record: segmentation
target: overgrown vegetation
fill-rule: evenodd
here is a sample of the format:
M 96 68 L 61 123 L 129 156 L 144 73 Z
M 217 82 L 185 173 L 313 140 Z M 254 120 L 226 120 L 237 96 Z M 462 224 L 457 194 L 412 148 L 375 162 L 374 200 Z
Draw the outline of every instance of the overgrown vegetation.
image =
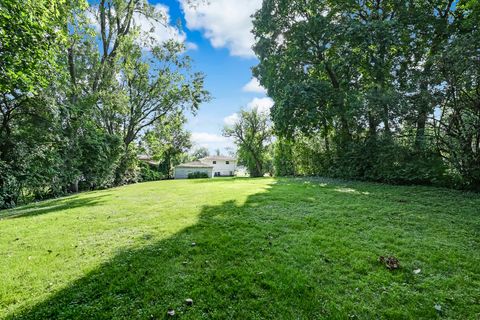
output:
M 265 0 L 261 10 L 254 15 L 255 51 L 260 61 L 254 72 L 275 102 L 271 112 L 276 134 L 285 139 L 275 150 L 284 156 L 290 140 L 294 170 L 289 159 L 285 169 L 277 158 L 277 174 L 327 175 L 397 183 L 438 184 L 480 190 L 480 52 L 480 30 L 478 26 L 480 15 L 480 4 L 477 0 L 443 1 L 397 1 Z
M 85 0 L 71 1 L 57 0 L 53 1 L 33 0 L 24 1 L 6 0 L 0 6 L 0 81 L 0 208 L 12 207 L 20 203 L 79 191 L 110 187 L 162 176 L 169 177 L 173 166 L 181 160 L 181 155 L 190 145 L 189 136 L 183 128 L 186 112 L 195 112 L 201 103 L 209 97 L 203 86 L 203 75 L 194 71 L 184 45 L 174 40 L 160 42 L 155 40 L 155 27 L 145 33 L 134 21 L 134 16 L 139 16 L 158 26 L 167 23 L 164 13 L 158 10 L 146 0 L 101 0 L 92 5 Z M 137 156 L 141 150 L 150 152 L 151 156 L 162 163 L 159 174 L 139 170 Z
M 428 318 L 475 319 L 480 316 L 480 257 L 479 253 L 480 199 L 477 194 L 430 187 L 400 186 L 319 179 L 240 179 L 222 178 L 203 180 L 176 180 L 137 184 L 101 191 L 89 192 L 0 212 L 0 319 L 135 319 L 164 318 L 172 308 L 177 317 L 191 319 L 288 319 L 345 318 L 424 319 Z M 380 257 L 397 258 L 399 267 L 390 271 Z M 190 307 L 185 299 L 193 299 Z

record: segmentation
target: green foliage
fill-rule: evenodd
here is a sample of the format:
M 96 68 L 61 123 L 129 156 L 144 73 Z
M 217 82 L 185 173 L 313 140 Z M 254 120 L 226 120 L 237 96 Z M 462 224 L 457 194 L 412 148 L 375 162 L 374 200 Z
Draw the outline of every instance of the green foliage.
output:
M 0 181 L 2 182 L 0 185 L 0 208 L 10 208 L 15 206 L 18 200 L 20 192 L 20 186 L 11 168 L 4 162 L 0 160 Z
M 157 8 L 145 1 L 109 0 L 90 5 L 84 0 L 64 1 L 15 1 L 5 0 L 0 7 L 0 58 L 2 65 L 0 73 L 0 161 L 2 168 L 0 175 L 0 208 L 8 207 L 38 199 L 58 196 L 82 190 L 100 189 L 147 179 L 170 177 L 172 167 L 182 161 L 191 145 L 189 133 L 184 130 L 185 112 L 195 113 L 201 103 L 210 97 L 204 87 L 204 75 L 192 70 L 190 58 L 185 53 L 185 45 L 174 41 L 157 42 L 153 36 L 154 30 L 144 33 L 133 22 L 134 15 L 160 22 L 165 18 Z M 137 158 L 139 150 L 145 151 L 145 146 L 136 144 L 146 141 L 149 153 L 162 163 L 163 173 L 141 172 Z
M 261 8 L 254 16 L 255 51 L 260 62 L 254 69 L 254 73 L 276 103 L 271 111 L 276 134 L 291 140 L 303 134 L 315 143 L 299 153 L 312 158 L 295 158 L 300 174 L 317 173 L 399 183 L 443 183 L 447 174 L 449 180 L 457 180 L 458 186 L 473 189 L 479 189 L 480 155 L 480 72 L 478 19 L 480 12 L 478 1 L 353 1 L 308 0 L 304 1 L 264 0 Z M 323 148 L 315 149 L 320 141 Z
M 9 0 L 3 0 L 0 6 L 0 60 L 2 64 L 0 71 L 0 94 L 8 94 L 15 91 L 28 92 L 34 92 L 43 87 L 47 86 L 52 72 L 56 71 L 57 59 L 57 52 L 65 39 L 65 27 L 70 14 L 68 10 L 67 1 L 63 0 L 27 0 L 23 1 Z
M 258 111 L 255 107 L 251 111 L 243 110 L 240 111 L 238 120 L 231 126 L 226 126 L 223 131 L 224 136 L 233 138 L 238 147 L 238 157 L 240 162 L 247 166 L 250 176 L 255 177 L 261 177 L 267 172 L 272 172 L 271 162 L 268 158 L 269 144 L 272 134 L 267 114 Z
M 170 114 L 163 117 L 157 121 L 152 129 L 146 132 L 142 140 L 142 145 L 146 154 L 150 155 L 152 159 L 160 161 L 160 172 L 167 177 L 172 177 L 173 169 L 175 166 L 181 163 L 188 157 L 187 152 L 191 147 L 192 145 L 190 138 L 191 134 L 183 128 L 187 118 L 179 111 L 178 113 Z
M 273 146 L 273 158 L 274 176 L 291 176 L 295 175 L 295 167 L 293 150 L 293 146 L 292 142 L 285 139 L 278 139 Z
M 161 172 L 159 170 L 158 166 L 155 166 L 147 163 L 141 162 L 140 165 L 140 175 L 141 181 L 154 181 L 161 180 L 165 178 L 165 175 Z
M 444 162 L 434 150 L 426 150 L 418 151 L 412 146 L 399 144 L 389 138 L 370 139 L 362 143 L 350 143 L 345 150 L 334 150 L 326 151 L 323 139 L 305 137 L 300 135 L 295 138 L 295 142 L 291 144 L 291 153 L 293 157 L 291 164 L 298 175 L 312 176 L 326 176 L 383 182 L 394 184 L 434 184 L 453 187 L 454 180 L 447 175 L 447 168 Z M 286 158 L 285 154 L 282 158 Z
M 205 172 L 192 172 L 194 173 L 189 173 L 188 175 L 188 179 L 194 179 L 205 178 L 209 178 L 209 175 Z
M 209 152 L 208 148 L 204 147 L 200 147 L 196 149 L 195 149 L 192 154 L 192 157 L 191 157 L 193 161 L 197 161 L 198 160 L 209 156 Z

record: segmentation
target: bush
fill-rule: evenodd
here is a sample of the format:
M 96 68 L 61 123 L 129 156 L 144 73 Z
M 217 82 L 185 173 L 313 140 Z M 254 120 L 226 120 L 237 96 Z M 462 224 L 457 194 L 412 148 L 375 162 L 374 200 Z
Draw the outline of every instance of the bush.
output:
M 295 166 L 293 152 L 292 142 L 288 141 L 289 140 L 279 138 L 274 145 L 273 155 L 273 159 L 274 175 L 277 176 L 291 176 L 295 175 Z
M 205 172 L 195 172 L 193 173 L 189 173 L 188 175 L 188 179 L 194 179 L 205 178 L 209 178 L 209 175 Z
M 165 178 L 165 175 L 161 172 L 159 171 L 157 167 L 151 165 L 143 162 L 141 162 L 140 165 L 140 176 L 142 181 L 154 181 L 161 180 Z
M 381 137 L 352 142 L 342 148 L 334 145 L 327 150 L 324 142 L 318 137 L 309 138 L 300 136 L 290 146 L 281 144 L 277 141 L 274 157 L 277 175 L 288 174 L 293 164 L 294 174 L 306 176 L 325 176 L 337 178 L 365 180 L 397 184 L 422 184 L 442 186 L 452 186 L 452 178 L 448 176 L 446 165 L 437 151 L 427 148 L 419 151 L 409 144 L 390 137 Z

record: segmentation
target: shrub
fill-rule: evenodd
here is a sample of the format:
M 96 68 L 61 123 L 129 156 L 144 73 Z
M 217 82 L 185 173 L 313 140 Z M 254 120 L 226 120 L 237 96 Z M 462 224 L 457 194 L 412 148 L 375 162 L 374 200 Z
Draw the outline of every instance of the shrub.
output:
M 140 176 L 142 181 L 154 181 L 161 180 L 165 178 L 164 174 L 158 170 L 158 167 L 142 162 L 140 164 Z
M 205 178 L 209 178 L 209 175 L 205 172 L 195 172 L 193 173 L 189 173 L 188 175 L 188 179 L 194 179 Z
M 273 157 L 273 162 L 274 172 L 275 176 L 291 176 L 295 175 L 295 166 L 292 147 L 292 142 L 288 141 L 289 140 L 279 138 L 274 144 Z

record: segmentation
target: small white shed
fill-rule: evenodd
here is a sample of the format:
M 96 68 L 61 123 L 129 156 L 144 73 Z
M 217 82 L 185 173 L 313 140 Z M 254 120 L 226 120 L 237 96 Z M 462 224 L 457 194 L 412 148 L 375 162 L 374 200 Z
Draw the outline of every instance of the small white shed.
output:
M 179 165 L 174 168 L 174 178 L 177 179 L 186 179 L 190 173 L 200 172 L 205 173 L 207 173 L 208 177 L 213 177 L 213 166 L 203 163 L 199 161 L 194 161 L 196 162 L 190 162 L 182 164 Z

